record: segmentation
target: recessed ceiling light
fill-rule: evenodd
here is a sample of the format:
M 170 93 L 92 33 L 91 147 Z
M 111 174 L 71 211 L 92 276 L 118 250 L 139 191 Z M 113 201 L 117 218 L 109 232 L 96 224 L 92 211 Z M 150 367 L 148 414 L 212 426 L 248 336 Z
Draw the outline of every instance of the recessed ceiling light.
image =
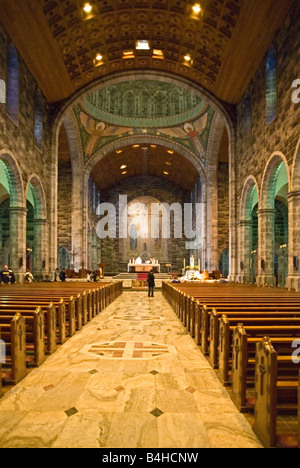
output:
M 165 171 L 162 173 L 167 176 L 169 175 L 169 172 Z
M 199 14 L 201 11 L 201 6 L 199 4 L 195 4 L 193 7 L 193 12 L 197 14 Z
M 174 154 L 174 151 L 172 150 L 168 150 L 167 152 L 172 155 Z
M 126 169 L 128 167 L 125 165 L 123 165 L 119 168 L 122 170 Z
M 140 147 L 140 145 L 133 145 L 132 148 L 136 148 L 135 149 Z
M 86 3 L 83 8 L 83 9 L 86 13 L 90 13 L 92 10 L 92 6 L 88 3 Z
M 129 50 L 127 51 L 123 51 L 123 59 L 134 59 L 135 57 L 134 51 L 133 50 Z
M 153 58 L 160 59 L 164 59 L 164 54 L 162 50 L 154 49 L 153 50 Z
M 172 164 L 172 163 L 168 161 L 164 162 L 167 164 L 165 165 L 171 166 Z
M 191 57 L 188 53 L 187 55 L 185 55 L 184 59 L 186 60 L 184 61 L 190 62 L 191 61 Z
M 127 173 L 127 171 L 123 171 L 122 174 L 122 175 L 126 175 Z
M 117 150 L 116 153 L 118 154 L 120 154 L 124 151 L 120 150 Z
M 148 40 L 138 40 L 136 43 L 136 49 L 139 50 L 150 50 L 150 45 Z
M 156 147 L 157 149 L 157 145 L 151 145 L 151 148 L 155 149 Z

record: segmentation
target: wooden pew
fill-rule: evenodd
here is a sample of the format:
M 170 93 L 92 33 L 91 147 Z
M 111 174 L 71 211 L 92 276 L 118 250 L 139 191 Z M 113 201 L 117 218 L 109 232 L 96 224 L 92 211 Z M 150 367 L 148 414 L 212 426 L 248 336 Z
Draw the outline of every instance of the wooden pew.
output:
M 52 302 L 42 307 L 46 318 L 44 321 L 45 338 L 46 344 L 47 354 L 51 354 L 57 349 L 56 334 L 56 308 Z M 6 306 L 0 304 L 0 314 L 3 316 L 12 316 L 16 314 L 16 313 L 20 313 L 28 320 L 34 316 L 35 314 L 34 306 L 23 303 L 16 303 L 18 304 L 8 302 Z
M 254 384 L 255 360 L 256 345 L 261 342 L 261 337 L 255 337 L 251 336 L 251 331 L 247 333 L 247 332 L 242 324 L 238 324 L 234 331 L 233 336 L 232 365 L 232 385 L 231 389 L 232 399 L 235 404 L 240 411 L 243 412 L 254 407 L 255 398 L 247 398 L 247 391 L 253 388 Z M 293 351 L 292 345 L 295 340 L 299 340 L 299 336 L 284 336 L 284 330 L 281 337 L 272 337 L 272 345 L 278 353 L 286 355 L 291 355 Z
M 261 342 L 256 345 L 255 380 L 255 398 L 254 421 L 253 430 L 262 442 L 265 447 L 277 447 L 279 445 L 283 447 L 299 447 L 299 439 L 297 433 L 289 435 L 280 435 L 277 431 L 277 415 L 281 412 L 297 415 L 299 378 L 299 365 L 292 363 L 292 355 L 285 356 L 277 353 L 273 346 L 269 337 L 264 337 Z M 281 375 L 280 371 L 283 366 L 285 368 L 285 376 Z M 280 373 L 280 380 L 277 378 Z M 290 369 L 288 374 L 286 369 Z
M 26 375 L 26 333 L 25 318 L 20 315 L 22 314 L 16 314 L 10 321 L 10 323 L 4 324 L 0 324 L 1 339 L 5 342 L 6 348 L 6 363 L 2 365 L 2 378 L 4 376 L 4 382 L 11 384 L 16 384 L 22 380 Z
M 221 316 L 226 314 L 229 317 L 282 317 L 280 316 L 296 317 L 300 316 L 300 306 L 290 306 L 279 308 L 280 307 L 274 308 L 274 306 L 263 307 L 258 305 L 254 307 L 244 307 L 240 304 L 237 308 L 231 307 L 233 308 L 221 307 L 217 309 L 208 310 L 207 306 L 203 306 L 201 312 L 201 347 L 202 351 L 205 355 L 209 355 L 209 338 L 214 337 L 215 348 L 217 346 L 219 331 L 219 320 Z
M 28 366 L 32 366 L 37 367 L 41 365 L 46 359 L 45 335 L 44 314 L 43 310 L 40 308 L 38 308 L 29 315 L 21 314 L 25 319 L 26 333 L 26 362 Z M 12 312 L 0 316 L 0 325 L 9 324 L 16 314 Z
M 300 332 L 300 316 L 296 317 L 282 316 L 267 317 L 262 313 L 257 312 L 255 316 L 249 317 L 245 317 L 241 314 L 237 317 L 223 315 L 220 320 L 220 328 L 217 324 L 214 329 L 211 330 L 212 336 L 210 343 L 210 348 L 211 352 L 210 361 L 214 364 L 214 368 L 218 369 L 218 375 L 222 383 L 227 386 L 230 382 L 229 377 L 230 361 L 232 357 L 233 335 L 236 327 L 240 322 L 247 329 L 249 334 L 254 337 L 261 336 L 268 333 L 273 336 L 282 334 L 282 336 L 299 336 Z

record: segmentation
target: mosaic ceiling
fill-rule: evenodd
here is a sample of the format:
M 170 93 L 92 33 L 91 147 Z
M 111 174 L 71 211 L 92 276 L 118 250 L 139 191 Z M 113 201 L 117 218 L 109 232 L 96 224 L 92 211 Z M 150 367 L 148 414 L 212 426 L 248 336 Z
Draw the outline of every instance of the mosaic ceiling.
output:
M 83 161 L 85 165 L 99 150 L 116 140 L 132 136 L 151 136 L 173 141 L 178 143 L 194 153 L 205 167 L 206 161 L 206 155 L 211 127 L 215 113 L 209 104 L 192 93 L 182 88 L 167 83 L 148 80 L 127 81 L 101 89 L 87 96 L 78 104 L 73 109 L 78 125 L 82 146 Z

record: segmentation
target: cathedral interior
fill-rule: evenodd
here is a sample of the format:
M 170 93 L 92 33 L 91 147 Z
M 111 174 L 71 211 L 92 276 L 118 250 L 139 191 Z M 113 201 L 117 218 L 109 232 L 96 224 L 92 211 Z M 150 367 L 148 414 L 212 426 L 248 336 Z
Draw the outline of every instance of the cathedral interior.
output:
M 256 410 L 248 418 L 237 409 L 227 387 L 215 374 L 220 365 L 224 342 L 213 348 L 213 311 L 204 324 L 204 308 L 229 312 L 230 305 L 242 314 L 257 307 L 257 315 L 269 310 L 270 316 L 245 317 L 245 325 L 267 327 L 262 335 L 275 340 L 290 365 L 292 348 L 286 345 L 298 337 L 300 270 L 300 9 L 299 0 L 10 0 L 0 0 L 0 261 L 4 286 L 0 288 L 0 336 L 11 358 L 2 363 L 2 386 L 0 404 L 0 447 L 57 447 L 146 448 L 259 447 L 280 445 L 274 434 L 271 442 L 260 428 Z M 12 335 L 13 326 L 6 313 L 26 314 L 24 340 L 30 335 L 30 357 L 23 374 L 11 364 L 18 354 Z M 34 320 L 29 307 L 45 309 L 45 317 L 51 317 L 51 303 L 57 316 L 57 338 L 50 334 L 50 321 L 44 324 L 45 343 L 38 349 Z M 277 422 L 277 431 L 300 433 L 300 416 L 287 424 Z M 155 299 L 146 297 L 150 269 L 156 276 Z M 295 366 L 283 374 L 289 375 L 292 388 L 297 380 Z M 15 284 L 9 289 L 3 275 L 13 272 Z M 95 284 L 87 285 L 86 277 L 95 272 Z M 67 318 L 66 329 L 59 328 L 63 313 Z M 23 285 L 30 271 L 34 284 Z M 65 271 L 66 281 L 56 277 L 56 272 Z M 291 440 L 283 437 L 280 446 L 288 446 Z M 210 334 L 207 351 L 204 328 Z M 171 284 L 179 277 L 180 285 Z

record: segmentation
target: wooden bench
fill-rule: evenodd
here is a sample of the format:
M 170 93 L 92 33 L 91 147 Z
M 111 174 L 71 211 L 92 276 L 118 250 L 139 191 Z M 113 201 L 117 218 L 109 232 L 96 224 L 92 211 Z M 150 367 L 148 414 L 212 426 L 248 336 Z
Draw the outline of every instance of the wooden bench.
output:
M 277 415 L 281 413 L 297 415 L 298 404 L 299 372 L 299 365 L 293 363 L 291 354 L 287 356 L 279 354 L 274 348 L 272 342 L 269 337 L 265 337 L 256 346 L 255 379 L 255 398 L 254 421 L 253 430 L 266 448 L 279 446 L 294 448 L 299 447 L 299 440 L 298 433 L 280 435 L 277 431 Z M 280 371 L 284 366 L 286 376 L 282 376 Z M 286 372 L 287 367 L 291 374 Z
M 37 308 L 36 310 L 29 314 L 20 314 L 25 318 L 26 334 L 26 362 L 28 366 L 38 367 L 45 361 L 46 357 L 45 329 L 44 318 L 44 313 L 41 308 Z M 11 313 L 7 313 L 0 315 L 0 325 L 9 324 L 16 314 L 15 311 Z
M 288 326 L 300 326 L 300 311 L 295 318 L 290 312 L 273 313 L 272 316 L 264 311 L 256 310 L 258 311 L 250 313 L 244 312 L 234 313 L 220 316 L 217 311 L 214 310 L 210 315 L 211 321 L 209 343 L 209 360 L 213 368 L 219 368 L 221 381 L 226 382 L 222 379 L 226 376 L 225 368 L 229 358 L 229 354 L 231 350 L 233 339 L 233 331 L 238 323 L 242 323 L 246 326 L 266 326 L 267 328 L 272 325 L 277 326 L 281 325 L 286 328 Z
M 39 306 L 44 312 L 46 318 L 43 320 L 44 324 L 44 332 L 45 340 L 46 344 L 47 354 L 51 354 L 57 349 L 56 332 L 56 308 L 52 302 L 43 306 Z M 35 314 L 35 310 L 33 305 L 22 303 L 17 304 L 8 302 L 6 307 L 2 303 L 0 306 L 0 314 L 3 316 L 12 316 L 19 313 L 27 319 L 27 320 L 32 319 Z
M 251 329 L 246 330 L 242 324 L 238 324 L 233 333 L 232 366 L 232 380 L 231 393 L 233 401 L 239 410 L 243 412 L 253 408 L 255 399 L 247 393 L 250 389 L 252 390 L 254 386 L 255 361 L 256 345 L 261 342 L 262 337 L 252 336 L 251 333 Z M 272 337 L 272 344 L 278 353 L 286 355 L 291 355 L 293 351 L 292 345 L 295 340 L 299 340 L 299 336 L 284 336 L 284 329 L 280 337 Z M 266 328 L 265 333 L 269 332 Z
M 208 355 L 210 350 L 215 355 L 218 344 L 219 330 L 219 319 L 225 314 L 229 317 L 264 317 L 268 318 L 277 317 L 294 317 L 296 318 L 300 316 L 300 306 L 295 306 L 291 307 L 289 306 L 280 308 L 272 306 L 264 307 L 266 306 L 244 307 L 240 305 L 229 309 L 226 307 L 221 307 L 217 309 L 208 310 L 208 306 L 203 306 L 201 310 L 201 346 L 202 352 L 206 355 Z M 215 347 L 213 349 L 209 341 L 213 341 Z M 215 358 L 212 358 L 214 365 L 215 363 Z
M 9 384 L 16 384 L 22 380 L 26 375 L 26 333 L 25 318 L 20 315 L 22 314 L 16 314 L 7 324 L 0 324 L 0 329 L 1 339 L 5 342 L 6 350 L 6 363 L 2 363 L 2 379 Z

